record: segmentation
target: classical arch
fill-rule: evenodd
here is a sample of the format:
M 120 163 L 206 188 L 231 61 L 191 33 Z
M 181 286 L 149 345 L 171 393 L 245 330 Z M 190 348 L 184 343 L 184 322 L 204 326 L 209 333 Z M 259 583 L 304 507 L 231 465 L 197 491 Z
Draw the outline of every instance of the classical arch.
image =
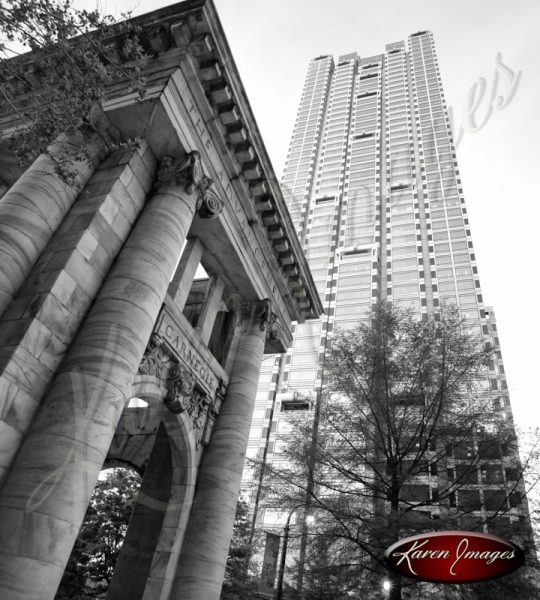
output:
M 168 598 L 193 500 L 196 477 L 197 456 L 195 436 L 187 413 L 174 414 L 164 406 L 163 401 L 166 391 L 161 380 L 154 375 L 138 375 L 134 384 L 131 396 L 147 401 L 147 406 L 134 408 L 128 406 L 124 411 L 111 446 L 105 465 L 118 461 L 130 464 L 145 472 L 135 507 L 109 589 L 107 600 L 120 600 L 128 596 L 134 600 L 155 600 Z

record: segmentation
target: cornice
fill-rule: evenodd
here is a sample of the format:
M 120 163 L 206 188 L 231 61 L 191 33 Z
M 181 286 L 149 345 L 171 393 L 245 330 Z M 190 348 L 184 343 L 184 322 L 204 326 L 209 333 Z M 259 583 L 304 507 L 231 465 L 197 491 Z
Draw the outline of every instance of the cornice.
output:
M 239 175 L 253 204 L 259 223 L 266 231 L 268 243 L 289 290 L 289 296 L 294 299 L 300 320 L 318 317 L 323 311 L 322 305 L 280 188 L 265 147 L 214 5 L 211 0 L 188 0 L 133 19 L 134 23 L 142 26 L 145 33 L 143 40 L 148 52 L 157 57 L 179 48 L 190 55 L 205 95 L 219 125 L 230 154 L 237 163 Z

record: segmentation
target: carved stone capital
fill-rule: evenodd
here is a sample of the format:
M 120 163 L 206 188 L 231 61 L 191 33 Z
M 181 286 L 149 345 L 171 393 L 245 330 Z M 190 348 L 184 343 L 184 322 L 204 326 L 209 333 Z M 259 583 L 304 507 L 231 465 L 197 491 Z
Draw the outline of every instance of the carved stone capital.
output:
M 267 298 L 254 303 L 242 303 L 241 308 L 241 317 L 249 326 L 257 323 L 260 330 L 266 332 L 266 340 L 272 344 L 275 342 L 282 342 L 284 335 L 284 329 L 279 323 L 277 314 L 272 311 L 272 305 L 271 300 Z
M 216 217 L 222 212 L 224 204 L 212 188 L 213 180 L 204 174 L 199 151 L 192 151 L 180 158 L 164 157 L 161 162 L 157 174 L 157 186 L 182 186 L 188 194 L 196 196 L 196 209 L 200 217 L 204 219 L 212 219 Z
M 261 331 L 267 331 L 267 327 L 272 315 L 271 306 L 271 300 L 267 298 L 256 302 L 242 302 L 240 306 L 240 317 L 250 325 L 257 323 Z

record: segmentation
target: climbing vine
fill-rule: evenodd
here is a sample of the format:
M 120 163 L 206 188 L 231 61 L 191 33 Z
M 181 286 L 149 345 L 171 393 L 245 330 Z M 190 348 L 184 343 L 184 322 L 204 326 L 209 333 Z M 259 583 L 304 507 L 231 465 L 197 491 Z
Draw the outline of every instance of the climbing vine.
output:
M 112 16 L 100 14 L 98 10 L 76 10 L 69 0 L 0 0 L 0 143 L 16 156 L 21 166 L 25 166 L 46 149 L 52 141 L 62 134 L 75 138 L 91 131 L 98 132 L 106 147 L 112 148 L 131 141 L 121 140 L 115 130 L 101 128 L 103 118 L 98 109 L 112 83 L 121 80 L 140 102 L 145 96 L 145 79 L 143 73 L 146 60 L 141 38 L 141 31 L 129 21 L 116 22 Z M 78 149 L 81 159 L 87 158 L 83 149 Z

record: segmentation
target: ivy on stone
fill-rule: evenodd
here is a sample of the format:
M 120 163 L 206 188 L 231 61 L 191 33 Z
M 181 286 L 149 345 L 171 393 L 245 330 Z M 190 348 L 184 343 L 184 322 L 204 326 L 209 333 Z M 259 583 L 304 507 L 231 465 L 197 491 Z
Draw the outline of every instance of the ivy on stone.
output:
M 0 144 L 16 156 L 21 166 L 26 166 L 47 149 L 50 143 L 63 134 L 71 138 L 81 137 L 90 131 L 97 135 L 109 150 L 133 141 L 121 141 L 116 131 L 102 127 L 104 119 L 96 118 L 96 107 L 100 107 L 113 83 L 122 80 L 136 100 L 142 101 L 145 94 L 145 80 L 143 72 L 146 59 L 138 28 L 128 21 L 117 24 L 112 16 L 100 14 L 98 10 L 76 10 L 69 0 L 0 0 Z M 76 159 L 88 159 L 82 146 Z

